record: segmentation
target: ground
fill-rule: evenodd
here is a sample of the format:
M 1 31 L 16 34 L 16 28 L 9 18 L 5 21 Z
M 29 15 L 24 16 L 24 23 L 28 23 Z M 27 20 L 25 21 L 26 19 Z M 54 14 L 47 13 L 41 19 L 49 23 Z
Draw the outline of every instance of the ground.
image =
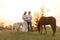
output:
M 51 28 L 47 28 L 47 33 L 48 31 L 47 35 L 43 34 L 41 35 L 40 33 L 36 32 L 26 32 L 14 31 L 0 31 L 0 40 L 60 40 L 60 27 L 57 27 L 57 29 L 55 37 L 52 36 L 52 32 Z

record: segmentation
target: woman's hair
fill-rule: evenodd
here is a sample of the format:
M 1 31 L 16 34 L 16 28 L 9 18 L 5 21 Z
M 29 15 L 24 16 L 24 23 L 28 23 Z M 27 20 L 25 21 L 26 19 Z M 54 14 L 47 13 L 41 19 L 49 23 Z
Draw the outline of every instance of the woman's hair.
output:
M 25 11 L 23 15 L 26 15 L 27 12 Z

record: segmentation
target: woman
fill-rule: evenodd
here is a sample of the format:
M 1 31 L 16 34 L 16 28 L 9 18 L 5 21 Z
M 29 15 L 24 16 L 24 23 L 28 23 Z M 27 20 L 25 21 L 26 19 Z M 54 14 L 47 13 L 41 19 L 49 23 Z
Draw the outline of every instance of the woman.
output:
M 28 32 L 28 26 L 26 21 L 27 21 L 26 11 L 25 11 L 22 18 L 23 19 L 23 23 L 22 32 Z

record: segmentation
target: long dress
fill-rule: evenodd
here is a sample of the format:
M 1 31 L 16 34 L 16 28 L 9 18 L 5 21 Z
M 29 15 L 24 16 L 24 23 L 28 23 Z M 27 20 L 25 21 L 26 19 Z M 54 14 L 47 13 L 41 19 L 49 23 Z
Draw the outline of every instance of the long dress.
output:
M 23 21 L 22 32 L 28 32 L 28 26 L 26 20 L 26 15 L 23 15 L 22 19 L 23 17 Z

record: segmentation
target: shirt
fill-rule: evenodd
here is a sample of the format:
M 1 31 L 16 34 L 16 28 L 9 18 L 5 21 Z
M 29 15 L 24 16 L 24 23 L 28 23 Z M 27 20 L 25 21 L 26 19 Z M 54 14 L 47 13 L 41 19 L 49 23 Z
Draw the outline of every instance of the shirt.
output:
M 22 18 L 25 22 L 27 20 L 27 16 L 25 15 L 24 14 Z
M 32 16 L 31 15 L 27 15 L 27 21 L 30 22 L 31 22 Z

